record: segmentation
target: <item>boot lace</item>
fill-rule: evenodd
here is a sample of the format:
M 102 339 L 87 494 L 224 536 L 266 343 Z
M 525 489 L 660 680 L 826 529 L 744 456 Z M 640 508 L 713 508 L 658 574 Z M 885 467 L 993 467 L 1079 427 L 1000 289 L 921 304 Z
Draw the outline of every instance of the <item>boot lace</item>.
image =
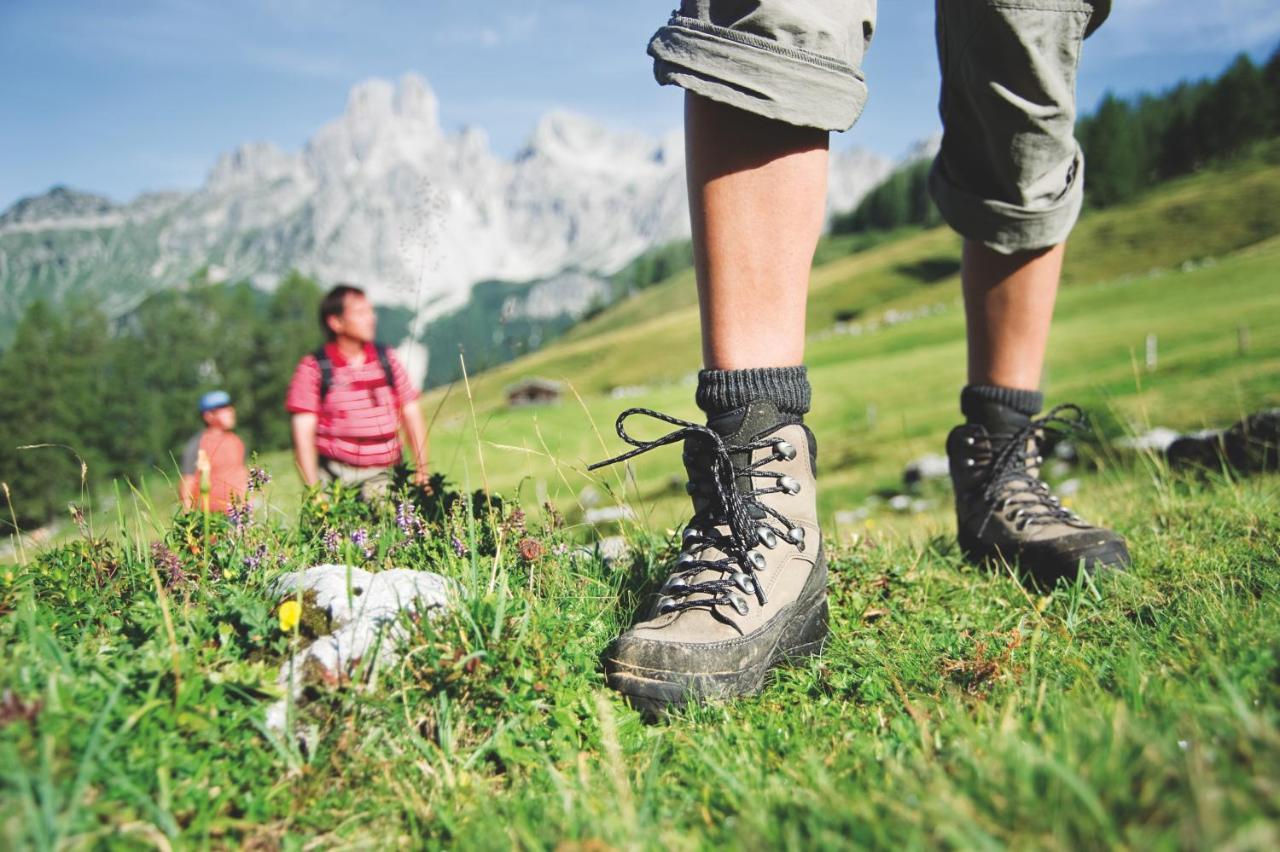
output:
M 990 463 L 991 475 L 983 494 L 984 501 L 992 507 L 980 530 L 980 535 L 997 512 L 1020 531 L 1032 526 L 1063 523 L 1082 528 L 1089 526 L 1078 515 L 1064 507 L 1045 482 L 1028 468 L 1043 464 L 1041 452 L 1048 432 L 1063 435 L 1083 431 L 1088 425 L 1083 409 L 1073 404 L 1063 404 L 1052 409 L 1042 417 L 1030 420 L 1023 428 L 1012 434 L 994 455 Z
M 589 471 L 622 462 L 659 447 L 688 439 L 699 449 L 693 456 L 691 487 L 700 487 L 699 479 L 707 479 L 715 487 L 708 505 L 695 513 L 683 533 L 682 551 L 663 589 L 658 605 L 659 614 L 699 607 L 709 608 L 715 617 L 725 620 L 716 607 L 729 606 L 743 616 L 749 610 L 744 594 L 753 594 L 762 606 L 768 601 L 758 575 L 768 563 L 755 547 L 775 548 L 780 538 L 804 550 L 804 529 L 757 498 L 770 493 L 797 494 L 801 484 L 789 475 L 764 469 L 765 464 L 795 458 L 797 448 L 782 438 L 770 437 L 742 444 L 729 444 L 710 427 L 645 408 L 629 408 L 618 416 L 615 426 L 619 438 L 637 448 L 589 466 Z M 625 420 L 639 414 L 678 427 L 653 441 L 638 440 L 626 431 Z M 763 448 L 772 448 L 772 455 L 740 467 L 733 465 L 733 455 L 745 453 L 747 458 Z M 715 579 L 694 582 L 695 576 L 711 569 L 719 574 Z M 752 487 L 744 492 L 736 486 L 739 477 L 747 477 Z M 703 556 L 712 548 L 727 555 L 713 559 Z M 759 488 L 756 479 L 772 480 Z

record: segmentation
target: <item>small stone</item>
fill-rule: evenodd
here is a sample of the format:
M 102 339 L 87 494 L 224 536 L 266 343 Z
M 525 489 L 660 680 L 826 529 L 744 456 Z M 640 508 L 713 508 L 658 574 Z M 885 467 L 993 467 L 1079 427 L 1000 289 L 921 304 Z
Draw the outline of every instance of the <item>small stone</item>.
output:
M 1164 427 L 1156 427 L 1143 434 L 1122 438 L 1116 440 L 1116 445 L 1123 448 L 1139 451 L 1152 450 L 1163 453 L 1180 435 L 1177 431 Z
M 946 478 L 949 474 L 949 461 L 946 456 L 935 454 L 930 454 L 921 457 L 907 464 L 903 473 L 903 481 L 908 488 L 928 480 Z
M 895 495 L 889 499 L 888 504 L 891 509 L 898 512 L 907 512 L 911 510 L 912 504 L 912 498 L 904 494 Z

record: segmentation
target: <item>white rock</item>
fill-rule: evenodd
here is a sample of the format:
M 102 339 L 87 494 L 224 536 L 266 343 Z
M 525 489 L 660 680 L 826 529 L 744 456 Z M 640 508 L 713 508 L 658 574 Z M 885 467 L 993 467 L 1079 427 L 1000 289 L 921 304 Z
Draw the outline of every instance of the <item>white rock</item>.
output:
M 1146 450 L 1165 451 L 1175 440 L 1181 436 L 1179 432 L 1165 427 L 1156 427 L 1143 434 L 1118 439 L 1115 444 L 1123 448 L 1141 451 Z
M 589 524 L 595 524 L 617 522 L 625 520 L 634 520 L 635 514 L 631 508 L 625 504 L 620 506 L 614 505 L 588 509 L 584 515 L 584 521 Z
M 949 474 L 949 461 L 946 456 L 937 454 L 928 454 L 909 463 L 904 469 L 903 478 L 905 484 L 912 485 L 927 480 L 946 478 Z
M 440 611 L 448 606 L 458 590 L 450 580 L 433 572 L 396 569 L 373 573 L 352 566 L 325 564 L 279 576 L 270 589 L 278 599 L 313 592 L 315 607 L 328 613 L 333 632 L 317 639 L 282 665 L 277 681 L 290 695 L 267 709 L 267 726 L 276 732 L 285 729 L 289 700 L 296 705 L 304 685 L 312 681 L 335 686 L 357 673 L 372 679 L 382 667 L 395 660 L 404 630 L 399 618 L 403 613 Z

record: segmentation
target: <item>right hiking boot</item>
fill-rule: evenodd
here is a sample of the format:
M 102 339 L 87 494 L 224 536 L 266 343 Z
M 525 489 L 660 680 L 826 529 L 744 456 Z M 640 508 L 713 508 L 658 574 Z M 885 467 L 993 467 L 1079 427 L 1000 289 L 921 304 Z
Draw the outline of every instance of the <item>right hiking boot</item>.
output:
M 638 449 L 594 466 L 611 464 L 682 439 L 693 515 L 682 533 L 682 548 L 661 588 L 642 607 L 637 621 L 608 647 L 602 658 L 608 682 L 640 710 L 653 711 L 690 702 L 757 694 L 763 687 L 767 671 L 785 660 L 820 653 L 828 633 L 827 576 L 815 503 L 816 446 L 811 432 L 797 419 L 782 415 L 771 402 L 757 401 L 701 425 L 643 409 L 629 409 L 618 418 L 618 434 Z M 634 440 L 625 432 L 624 419 L 634 414 L 644 414 L 680 427 L 652 442 Z
M 1074 406 L 1059 406 L 1040 419 L 1021 416 L 1004 430 L 990 431 L 981 423 L 967 423 L 952 430 L 946 443 L 955 494 L 959 548 L 968 560 L 981 565 L 1000 560 L 1016 566 L 1023 576 L 1045 587 L 1052 587 L 1060 578 L 1073 579 L 1082 571 L 1124 570 L 1131 561 L 1124 538 L 1113 531 L 1090 524 L 1064 506 L 1039 475 L 1048 432 L 1079 429 L 1083 424 L 1083 413 Z M 1061 417 L 1063 411 L 1074 411 L 1076 418 Z
M 1280 471 L 1280 408 L 1273 408 L 1250 415 L 1225 430 L 1184 435 L 1172 442 L 1166 450 L 1166 458 L 1172 467 L 1201 467 L 1219 469 L 1225 466 L 1244 474 Z

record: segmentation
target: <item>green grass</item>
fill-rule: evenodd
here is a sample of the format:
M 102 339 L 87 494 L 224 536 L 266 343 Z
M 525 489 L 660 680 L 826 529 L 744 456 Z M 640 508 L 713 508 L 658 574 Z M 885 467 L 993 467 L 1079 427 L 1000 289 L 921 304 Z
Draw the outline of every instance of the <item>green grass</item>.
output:
M 93 529 L 0 569 L 0 848 L 251 846 L 266 848 L 389 846 L 662 848 L 746 847 L 1266 849 L 1280 841 L 1280 478 L 1175 475 L 1153 457 L 1115 452 L 1113 438 L 1153 423 L 1185 428 L 1227 423 L 1249 409 L 1280 402 L 1279 167 L 1259 161 L 1167 186 L 1135 204 L 1085 218 L 1074 241 L 1053 335 L 1046 384 L 1050 402 L 1081 401 L 1095 413 L 1101 434 L 1074 508 L 1125 533 L 1136 561 L 1128 577 L 1041 594 L 962 563 L 953 544 L 946 488 L 928 486 L 929 510 L 904 516 L 875 503 L 867 519 L 838 526 L 834 515 L 897 483 L 905 461 L 941 449 L 963 375 L 962 316 L 946 264 L 958 245 L 945 231 L 911 233 L 815 269 L 809 349 L 821 475 L 820 504 L 832 557 L 832 643 L 821 659 L 777 673 L 761 697 L 694 709 L 649 725 L 605 688 L 596 657 L 628 620 L 646 583 L 660 576 L 683 512 L 673 448 L 637 459 L 625 488 L 617 470 L 589 478 L 584 465 L 621 449 L 610 423 L 619 408 L 638 403 L 689 417 L 697 346 L 693 301 L 667 311 L 662 302 L 690 282 L 661 284 L 554 347 L 458 387 L 444 401 L 433 435 L 433 463 L 468 491 L 486 484 L 505 498 L 500 529 L 458 510 L 433 523 L 426 539 L 407 540 L 391 520 L 346 500 L 299 510 L 298 488 L 284 455 L 266 459 L 276 476 L 252 525 L 239 535 L 217 520 L 211 533 L 171 517 L 159 485 L 92 515 Z M 426 567 L 459 579 L 468 591 L 451 617 L 412 627 L 407 662 L 368 684 L 311 694 L 297 724 L 310 745 L 269 735 L 261 725 L 279 662 L 296 640 L 280 632 L 265 585 L 280 569 L 327 559 L 318 531 L 364 526 L 378 547 L 369 564 Z M 637 557 L 616 567 L 560 552 L 596 533 L 581 523 L 577 500 L 587 484 L 641 509 L 640 523 L 623 528 Z M 570 378 L 582 396 L 543 410 L 506 410 L 501 388 L 526 373 Z M 828 334 L 835 313 L 861 310 L 861 322 L 922 305 L 943 305 L 931 315 L 858 336 Z M 161 539 L 188 577 L 173 583 L 151 548 Z M 1146 335 L 1159 337 L 1158 369 L 1143 366 Z M 610 399 L 610 386 L 645 385 L 636 398 Z M 537 541 L 543 554 L 522 558 L 519 539 Z M 545 498 L 558 504 L 565 523 L 539 508 Z M 444 393 L 423 401 L 431 415 Z

